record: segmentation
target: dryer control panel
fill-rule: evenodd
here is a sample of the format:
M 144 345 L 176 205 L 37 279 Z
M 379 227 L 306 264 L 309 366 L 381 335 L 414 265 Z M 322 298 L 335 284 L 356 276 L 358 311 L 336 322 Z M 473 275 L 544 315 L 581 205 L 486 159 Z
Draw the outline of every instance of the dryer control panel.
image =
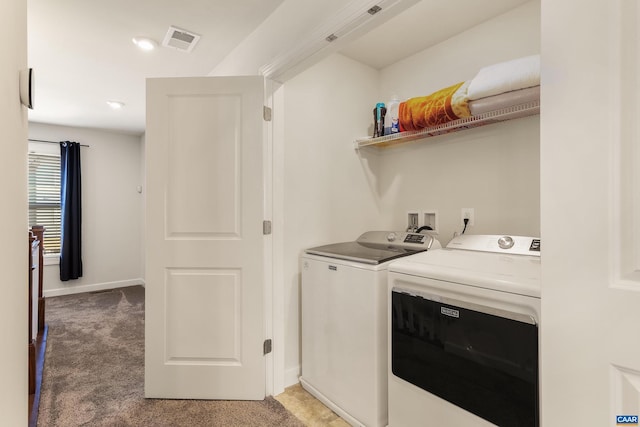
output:
M 523 255 L 540 256 L 541 247 L 540 238 L 535 237 L 500 235 L 463 235 L 455 236 L 447 245 L 446 248 L 486 252 L 505 253 L 519 255 Z

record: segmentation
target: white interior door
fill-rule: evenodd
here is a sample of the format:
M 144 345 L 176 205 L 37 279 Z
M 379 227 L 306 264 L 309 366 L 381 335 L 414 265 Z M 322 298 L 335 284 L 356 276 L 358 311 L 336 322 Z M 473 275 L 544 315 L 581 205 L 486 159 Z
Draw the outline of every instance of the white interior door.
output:
M 636 0 L 606 0 L 585 2 L 578 0 L 543 0 L 542 13 L 541 196 L 542 265 L 541 362 L 541 407 L 543 426 L 593 426 L 638 425 L 637 418 L 640 414 L 640 120 L 640 7 Z
M 146 177 L 146 256 L 145 395 L 150 398 L 263 399 L 265 395 L 264 326 L 263 223 L 264 215 L 263 136 L 263 101 L 264 83 L 261 77 L 213 77 L 209 78 L 162 78 L 147 80 Z

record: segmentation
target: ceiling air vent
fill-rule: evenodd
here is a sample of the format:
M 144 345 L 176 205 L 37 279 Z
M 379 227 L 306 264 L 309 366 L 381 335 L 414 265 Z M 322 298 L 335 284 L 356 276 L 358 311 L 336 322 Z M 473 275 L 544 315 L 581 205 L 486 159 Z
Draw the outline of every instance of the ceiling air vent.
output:
M 194 33 L 171 26 L 170 26 L 168 31 L 163 41 L 162 46 L 168 47 L 187 52 L 189 52 L 193 49 L 200 38 L 200 36 Z

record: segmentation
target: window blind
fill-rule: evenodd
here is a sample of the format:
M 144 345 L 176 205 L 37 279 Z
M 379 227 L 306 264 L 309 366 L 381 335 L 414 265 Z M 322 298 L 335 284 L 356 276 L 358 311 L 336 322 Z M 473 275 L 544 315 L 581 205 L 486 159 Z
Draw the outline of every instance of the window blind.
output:
M 45 254 L 60 253 L 61 210 L 60 195 L 60 156 L 52 154 L 33 153 L 29 152 L 29 178 L 28 182 L 29 212 L 29 226 L 40 225 L 45 227 L 43 246 Z

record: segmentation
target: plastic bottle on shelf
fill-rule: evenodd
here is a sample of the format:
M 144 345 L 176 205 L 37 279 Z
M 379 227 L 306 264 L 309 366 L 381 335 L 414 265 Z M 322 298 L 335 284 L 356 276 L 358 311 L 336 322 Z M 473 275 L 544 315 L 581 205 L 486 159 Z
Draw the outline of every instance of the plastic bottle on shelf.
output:
M 377 103 L 375 108 L 373 109 L 374 121 L 374 131 L 373 138 L 379 137 L 385 135 L 385 131 L 384 124 L 385 122 L 386 108 L 384 103 Z
M 384 134 L 389 135 L 399 132 L 399 115 L 398 111 L 400 102 L 397 96 L 394 94 L 391 99 L 387 104 L 386 119 Z

